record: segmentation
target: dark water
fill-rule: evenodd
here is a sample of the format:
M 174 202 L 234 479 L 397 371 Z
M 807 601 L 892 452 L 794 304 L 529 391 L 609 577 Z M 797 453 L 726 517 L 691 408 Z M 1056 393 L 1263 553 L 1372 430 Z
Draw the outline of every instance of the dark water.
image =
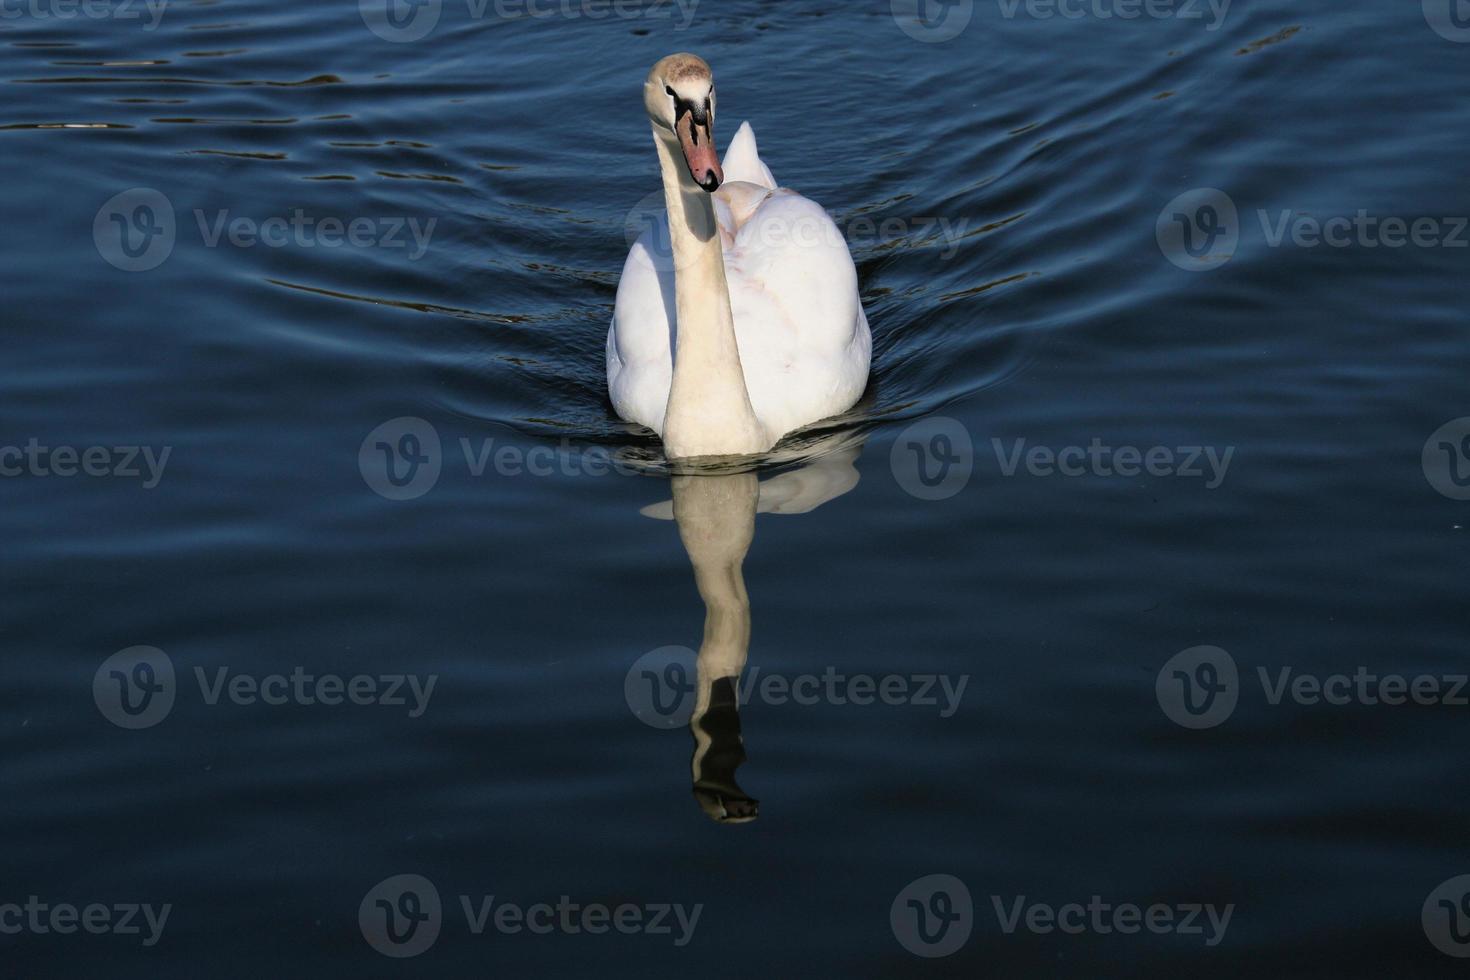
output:
M 1470 872 L 1465 707 L 1448 695 L 1466 669 L 1466 130 L 1470 43 L 1436 2 L 1243 2 L 1122 20 L 979 2 L 896 19 L 886 4 L 707 1 L 692 12 L 628 4 L 615 16 L 481 16 L 450 0 L 426 38 L 388 41 L 352 3 L 176 2 L 151 26 L 145 9 L 6 6 L 0 19 L 4 371 L 0 374 L 0 447 L 50 446 L 41 461 L 0 455 L 0 972 L 12 976 L 1460 976 L 1470 910 L 1440 884 Z M 631 217 L 659 183 L 640 97 L 642 76 L 662 54 L 702 53 L 716 67 L 724 139 L 750 118 L 781 181 L 826 205 L 849 234 L 876 343 L 866 402 L 841 422 L 796 442 L 787 472 L 830 488 L 821 507 L 756 517 L 744 578 L 752 635 L 745 677 L 929 678 L 966 686 L 955 707 L 754 696 L 737 715 L 746 755 L 737 777 L 759 820 L 724 827 L 704 816 L 691 793 L 690 729 L 659 730 L 634 717 L 644 654 L 699 644 L 706 611 L 690 564 L 715 553 L 712 628 L 740 632 L 731 559 L 755 508 L 751 478 L 669 480 L 655 441 L 616 422 L 603 396 L 602 351 Z M 693 932 L 474 934 L 459 896 L 580 906 L 703 906 Z M 437 678 L 421 714 L 408 705 L 210 699 L 196 673 Z M 1224 933 L 1005 928 L 995 904 L 1233 909 Z M 393 960 L 374 950 L 361 921 L 387 923 L 379 883 L 422 875 L 443 905 L 441 933 L 421 956 Z M 1441 695 L 1391 707 L 1354 691 L 1343 704 L 1272 697 L 1258 674 L 1427 676 Z M 152 946 L 143 934 L 63 934 L 4 904 L 171 906 Z M 1392 247 L 1338 223 L 1340 245 L 1271 242 L 1281 220 L 1428 219 L 1418 241 Z M 1171 450 L 1124 476 L 1070 454 L 1078 477 L 1042 461 L 1006 472 L 1023 447 Z M 718 785 L 741 755 L 726 683 L 696 729 L 714 745 L 702 775 Z M 143 645 L 158 702 L 134 700 L 136 731 L 109 722 L 150 679 L 112 654 Z M 439 468 L 399 492 L 378 443 Z M 140 475 L 67 477 L 55 447 L 102 447 L 93 469 Z M 900 894 L 930 874 L 964 883 L 973 921 L 933 918 L 964 911 L 952 881 L 939 894 Z M 276 218 L 274 246 L 212 229 Z M 1219 647 L 1232 659 L 1167 665 L 1177 653 Z M 678 495 L 681 527 L 639 512 Z M 336 242 L 323 219 L 359 223 L 356 244 Z M 623 475 L 584 471 L 616 452 Z

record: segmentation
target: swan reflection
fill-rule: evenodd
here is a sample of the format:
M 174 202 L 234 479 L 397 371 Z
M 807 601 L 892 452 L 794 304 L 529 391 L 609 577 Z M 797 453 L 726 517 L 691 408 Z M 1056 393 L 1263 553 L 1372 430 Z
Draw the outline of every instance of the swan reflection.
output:
M 802 515 L 854 489 L 860 478 L 855 464 L 862 450 L 862 437 L 842 434 L 829 439 L 830 451 L 808 464 L 761 482 L 755 472 L 714 475 L 676 475 L 671 479 L 672 500 L 643 509 L 644 516 L 675 522 L 693 568 L 696 585 L 706 609 L 704 631 L 695 666 L 693 711 L 688 723 L 695 742 L 691 766 L 694 797 L 705 814 L 719 823 L 748 823 L 758 816 L 760 802 L 740 788 L 735 771 L 746 761 L 739 716 L 740 679 L 747 662 L 751 636 L 751 611 L 742 567 L 753 540 L 756 514 Z

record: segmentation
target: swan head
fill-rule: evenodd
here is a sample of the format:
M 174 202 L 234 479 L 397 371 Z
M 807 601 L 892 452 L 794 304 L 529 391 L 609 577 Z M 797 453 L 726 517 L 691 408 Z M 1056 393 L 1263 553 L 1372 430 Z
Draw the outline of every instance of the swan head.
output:
M 645 84 L 645 104 L 656 131 L 663 138 L 677 143 L 682 151 L 692 182 L 707 192 L 712 193 L 723 183 L 724 177 L 714 142 L 714 126 L 716 103 L 712 71 L 704 60 L 692 54 L 682 53 L 663 58 L 651 71 Z

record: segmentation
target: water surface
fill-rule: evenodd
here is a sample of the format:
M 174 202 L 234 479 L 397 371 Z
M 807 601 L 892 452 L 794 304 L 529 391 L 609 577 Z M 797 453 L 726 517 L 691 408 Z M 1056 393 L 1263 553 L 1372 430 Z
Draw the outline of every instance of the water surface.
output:
M 0 481 L 3 780 L 0 902 L 171 904 L 162 938 L 25 932 L 0 937 L 5 973 L 16 976 L 795 975 L 1439 977 L 1460 969 L 1425 936 L 1420 909 L 1440 882 L 1468 872 L 1462 705 L 1271 703 L 1257 674 L 1452 676 L 1465 671 L 1466 506 L 1427 481 L 1421 452 L 1441 424 L 1467 415 L 1463 247 L 1273 244 L 1282 219 L 1448 218 L 1467 214 L 1463 93 L 1470 47 L 1414 4 L 1262 1 L 1196 17 L 1039 17 L 1006 3 L 936 4 L 927 23 L 869 4 L 726 1 L 664 16 L 505 16 L 446 0 L 426 37 L 404 41 L 350 3 L 170 3 L 158 21 L 66 16 L 44 5 L 1 20 L 5 339 L 0 445 L 169 449 L 154 487 L 140 450 L 137 476 L 61 477 L 29 465 Z M 650 64 L 673 50 L 696 50 L 716 67 L 723 139 L 749 118 L 776 177 L 829 208 L 852 246 L 875 339 L 873 382 L 863 405 L 758 473 L 671 481 L 653 439 L 618 422 L 605 401 L 602 351 L 630 228 L 659 182 L 639 89 Z M 744 676 L 967 679 L 958 704 L 751 701 L 732 713 L 717 668 L 740 652 L 744 611 L 731 572 L 745 544 L 750 640 Z M 703 906 L 689 943 L 664 934 L 471 933 L 458 897 L 506 902 Z M 1234 906 L 1225 936 L 1004 930 L 993 907 L 1026 902 Z M 630 670 L 653 650 L 700 647 L 708 602 L 718 628 L 699 734 L 641 723 L 625 697 Z M 232 676 L 437 677 L 426 707 L 207 699 L 222 667 Z M 441 935 L 422 956 L 390 960 L 364 940 L 358 907 L 380 881 L 422 874 L 445 904 Z M 964 881 L 975 908 L 969 941 L 944 959 L 916 958 L 890 927 L 890 910 L 910 883 L 938 873 Z M 1185 729 L 1162 709 L 1154 683 L 1172 656 L 1205 645 L 1228 651 L 1239 671 L 1235 712 L 1213 728 Z M 112 725 L 92 695 L 102 662 L 137 645 L 164 651 L 176 672 L 173 709 L 146 729 Z M 1016 452 L 1094 445 L 1175 452 L 1169 475 L 1008 467 Z M 716 783 L 740 760 L 738 787 L 759 802 L 758 820 L 722 827 L 696 803 L 690 757 L 705 738 Z M 433 484 L 395 489 L 373 465 L 378 441 L 402 449 L 411 417 L 439 440 Z M 1234 232 L 1193 258 L 1155 231 L 1182 213 L 1204 241 L 1209 188 L 1235 206 Z M 1232 453 L 1220 479 L 1179 473 L 1191 446 Z M 957 452 L 963 487 L 927 488 L 946 460 Z

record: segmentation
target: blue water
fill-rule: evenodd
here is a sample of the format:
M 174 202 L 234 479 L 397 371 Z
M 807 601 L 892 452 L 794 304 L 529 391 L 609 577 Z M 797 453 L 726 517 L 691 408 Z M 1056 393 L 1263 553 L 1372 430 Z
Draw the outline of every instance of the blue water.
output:
M 1463 704 L 1272 701 L 1257 674 L 1453 676 L 1466 672 L 1467 428 L 1436 430 L 1470 414 L 1465 299 L 1465 93 L 1470 45 L 1446 4 L 1266 0 L 1168 17 L 1045 17 L 1023 3 L 935 3 L 923 21 L 889 6 L 726 0 L 625 16 L 504 16 L 446 0 L 435 21 L 374 21 L 354 4 L 227 0 L 85 13 L 37 2 L 4 6 L 0 146 L 4 371 L 0 375 L 0 628 L 5 682 L 0 688 L 0 975 L 20 977 L 636 976 L 1457 977 L 1464 962 L 1437 949 L 1420 910 L 1470 923 L 1430 894 L 1470 868 Z M 652 437 L 618 422 L 604 397 L 603 346 L 631 226 L 659 181 L 639 88 L 650 65 L 677 49 L 704 55 L 719 79 L 721 140 L 749 118 L 776 177 L 827 207 L 849 237 L 874 335 L 874 378 L 864 403 L 748 474 L 671 478 Z M 750 638 L 744 676 L 966 679 L 957 705 L 751 698 L 735 715 L 717 684 L 703 720 L 655 727 L 636 716 L 642 657 L 667 646 L 699 649 L 707 611 L 691 566 L 718 550 L 713 620 L 738 627 L 745 609 L 722 602 L 745 533 Z M 692 934 L 473 931 L 460 905 L 700 906 Z M 1233 907 L 1224 934 L 1005 929 L 996 909 L 1024 903 Z M 436 679 L 424 707 L 208 695 L 221 670 L 256 683 L 276 675 Z M 1171 657 L 1201 646 L 1225 651 L 1238 676 L 1182 671 L 1232 688 L 1234 711 L 1193 729 L 1170 720 Z M 964 882 L 972 911 L 948 956 L 917 956 L 904 889 L 933 874 Z M 370 923 L 414 910 L 373 890 L 399 874 L 427 878 L 442 900 L 438 939 L 413 957 L 383 956 Z M 160 934 L 60 932 L 24 920 L 31 895 L 44 904 L 170 906 Z M 1156 467 L 1009 465 L 1017 450 L 1094 444 L 1173 454 Z M 1339 222 L 1340 246 L 1312 243 L 1309 225 L 1365 213 L 1424 232 L 1397 248 Z M 754 479 L 825 486 L 821 506 L 782 508 Z M 690 789 L 700 775 L 753 823 L 710 820 Z M 103 450 L 89 476 L 55 447 Z M 953 885 L 927 915 L 965 903 Z

